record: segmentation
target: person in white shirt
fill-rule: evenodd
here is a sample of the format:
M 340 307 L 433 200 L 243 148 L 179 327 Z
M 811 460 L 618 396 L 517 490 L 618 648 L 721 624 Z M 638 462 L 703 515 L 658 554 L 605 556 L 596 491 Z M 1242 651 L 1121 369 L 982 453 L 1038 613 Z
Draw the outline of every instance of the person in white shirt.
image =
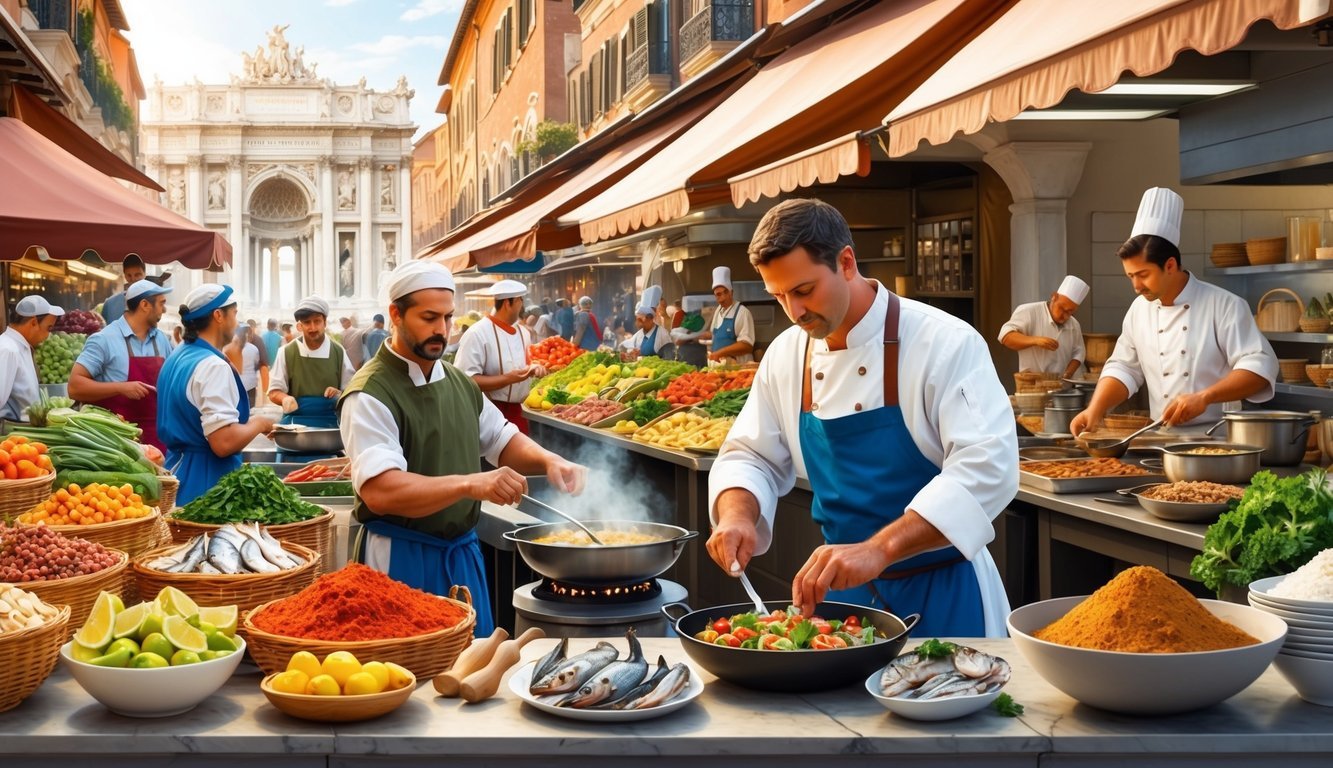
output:
M 1245 300 L 1184 270 L 1178 245 L 1184 201 L 1172 189 L 1152 188 L 1144 194 L 1130 239 L 1117 251 L 1125 272 L 1138 296 L 1127 311 L 1116 347 L 1104 367 L 1088 407 L 1070 422 L 1073 435 L 1098 428 L 1107 412 L 1146 386 L 1148 391 L 1150 414 L 1171 426 L 1212 424 L 1222 419 L 1223 403 L 1246 400 L 1257 403 L 1272 399 L 1279 365 L 1271 345 L 1259 330 Z
M 364 362 L 363 353 L 364 349 L 362 340 L 366 330 L 358 326 L 358 318 L 354 315 L 340 318 L 340 325 L 342 329 L 341 344 L 353 369 L 359 369 Z
M 1018 352 L 1020 371 L 1026 371 L 1058 374 L 1065 378 L 1072 377 L 1085 359 L 1086 355 L 1081 327 L 1074 314 L 1089 293 L 1089 285 L 1076 276 L 1067 275 L 1048 301 L 1020 304 L 1000 330 L 999 340 L 1005 347 Z
M 33 350 L 50 336 L 52 327 L 64 313 L 62 308 L 52 305 L 41 295 L 28 295 L 19 300 L 11 313 L 8 326 L 0 337 L 0 418 L 12 421 L 27 421 L 26 409 L 40 399 L 40 388 Z
M 621 344 L 625 350 L 624 359 L 633 360 L 643 357 L 652 356 L 662 357 L 664 352 L 674 348 L 669 332 L 657 323 L 657 306 L 661 299 L 661 286 L 649 286 L 644 292 L 635 311 L 636 332 Z
M 294 314 L 302 335 L 283 347 L 277 356 L 271 374 L 267 396 L 272 403 L 282 406 L 284 415 L 281 423 L 326 428 L 338 427 L 333 404 L 355 372 L 343 348 L 327 336 L 326 325 L 329 308 L 327 303 L 318 296 L 309 296 L 301 301 Z
M 730 268 L 723 266 L 713 269 L 713 293 L 718 302 L 707 331 L 700 336 L 700 340 L 712 340 L 711 348 L 707 356 L 710 365 L 717 365 L 729 362 L 744 364 L 752 362 L 755 337 L 753 316 L 749 309 L 734 300 Z
M 524 435 L 528 434 L 528 423 L 522 412 L 522 403 L 529 393 L 532 380 L 546 375 L 545 367 L 530 360 L 529 348 L 535 341 L 531 330 L 520 321 L 527 287 L 518 281 L 505 279 L 494 283 L 488 292 L 494 304 L 492 313 L 478 321 L 461 337 L 453 364 L 473 379 L 481 390 Z
M 815 549 L 792 583 L 792 602 L 807 615 L 824 599 L 882 608 L 903 616 L 922 613 L 917 636 L 1004 636 L 1008 605 L 999 573 L 985 546 L 995 536 L 992 522 L 1016 494 L 1018 449 L 1011 408 L 981 335 L 963 321 L 928 305 L 899 297 L 859 274 L 848 224 L 836 209 L 818 200 L 801 199 L 782 202 L 764 215 L 749 246 L 750 257 L 766 287 L 796 325 L 779 335 L 762 361 L 747 401 L 709 474 L 709 498 L 713 531 L 706 545 L 712 560 L 732 575 L 743 572 L 752 557 L 770 547 L 777 503 L 803 474 L 813 490 L 812 516 L 821 527 L 826 544 Z

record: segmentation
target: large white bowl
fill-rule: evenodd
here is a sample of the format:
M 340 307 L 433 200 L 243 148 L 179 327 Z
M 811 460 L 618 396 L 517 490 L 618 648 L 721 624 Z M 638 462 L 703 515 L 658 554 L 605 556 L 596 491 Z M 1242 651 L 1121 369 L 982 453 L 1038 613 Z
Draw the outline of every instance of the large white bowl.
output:
M 1172 714 L 1199 709 L 1221 702 L 1249 686 L 1263 673 L 1281 646 L 1288 627 L 1283 620 L 1254 608 L 1215 600 L 1199 600 L 1208 611 L 1259 639 L 1259 644 L 1232 649 L 1191 653 L 1135 653 L 1104 651 L 1060 645 L 1035 638 L 1033 634 L 1065 615 L 1087 597 L 1070 597 L 1044 601 L 1021 607 L 1010 614 L 1007 627 L 1016 645 L 1036 671 L 1051 685 L 1084 704 L 1121 713 L 1139 715 Z
M 1284 652 L 1277 655 L 1273 663 L 1279 672 L 1295 689 L 1301 698 L 1311 703 L 1326 706 L 1333 707 L 1333 659 L 1327 660 L 1311 659 L 1290 655 Z
M 1287 640 L 1308 643 L 1328 643 L 1333 649 L 1333 629 L 1326 630 L 1297 627 L 1289 625 L 1288 635 Z
M 1282 650 L 1300 650 L 1308 653 L 1321 654 L 1325 654 L 1333 658 L 1333 642 L 1323 641 L 1311 641 L 1298 638 L 1292 638 L 1290 634 L 1284 641 Z
M 144 669 L 102 667 L 75 660 L 70 654 L 72 642 L 63 645 L 60 652 L 62 661 L 82 688 L 108 709 L 125 716 L 147 718 L 172 716 L 189 711 L 218 690 L 231 676 L 244 656 L 246 646 L 243 638 L 235 637 L 239 649 L 225 656 L 212 660 L 183 666 Z
M 1322 616 L 1333 616 L 1333 601 L 1325 601 L 1302 599 L 1272 595 L 1271 590 L 1287 578 L 1287 574 L 1253 581 L 1249 586 L 1249 591 L 1259 599 L 1277 606 L 1302 612 L 1307 612 Z
M 988 693 L 965 696 L 958 696 L 924 700 L 885 696 L 881 693 L 880 680 L 884 669 L 879 669 L 870 675 L 865 682 L 865 687 L 868 693 L 887 709 L 895 714 L 909 719 L 923 721 L 939 721 L 955 719 L 972 714 L 985 708 L 997 699 L 1003 689 L 997 689 Z

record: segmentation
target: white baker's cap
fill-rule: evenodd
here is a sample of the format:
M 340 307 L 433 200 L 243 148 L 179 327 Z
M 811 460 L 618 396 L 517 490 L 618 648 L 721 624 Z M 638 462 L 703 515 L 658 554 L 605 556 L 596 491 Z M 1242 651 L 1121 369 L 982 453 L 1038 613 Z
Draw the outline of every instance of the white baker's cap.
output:
M 714 268 L 712 275 L 712 284 L 711 288 L 722 286 L 730 290 L 732 288 L 731 273 L 731 269 L 726 266 L 720 266 Z
M 185 298 L 184 303 L 186 310 L 182 315 L 182 321 L 190 322 L 209 315 L 215 310 L 235 303 L 232 299 L 233 290 L 229 285 L 214 283 L 205 283 L 191 290 Z
M 1081 279 L 1072 275 L 1067 275 L 1062 282 L 1057 291 L 1057 293 L 1066 297 L 1076 304 L 1082 304 L 1086 298 L 1090 290 L 1089 285 Z
M 1184 206 L 1181 196 L 1169 188 L 1154 187 L 1144 192 L 1130 236 L 1153 235 L 1163 238 L 1179 248 L 1181 224 Z
M 527 295 L 528 289 L 524 284 L 518 281 L 510 279 L 504 279 L 493 284 L 486 294 L 497 300 L 522 297 Z
M 645 288 L 637 308 L 636 309 L 636 314 L 654 314 L 657 306 L 660 303 L 662 294 L 662 288 L 656 285 L 652 285 Z
M 327 302 L 317 295 L 313 294 L 302 299 L 295 309 L 296 314 L 305 311 L 309 311 L 321 314 L 327 317 L 329 313 L 329 306 Z
M 403 262 L 390 273 L 388 280 L 389 301 L 395 301 L 418 290 L 437 289 L 456 290 L 454 279 L 449 269 L 437 262 L 419 259 Z
M 28 295 L 19 300 L 15 308 L 16 314 L 24 318 L 39 317 L 50 315 L 58 317 L 66 314 L 62 308 L 51 304 L 41 295 Z

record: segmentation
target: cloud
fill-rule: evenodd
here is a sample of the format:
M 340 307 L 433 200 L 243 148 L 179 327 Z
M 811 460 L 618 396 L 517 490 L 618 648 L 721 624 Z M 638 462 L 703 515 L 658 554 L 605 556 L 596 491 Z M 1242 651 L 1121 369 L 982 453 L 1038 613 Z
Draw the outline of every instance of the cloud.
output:
M 218 41 L 229 36 L 217 34 L 217 27 L 205 34 L 201 29 L 209 29 L 209 24 L 194 14 L 190 5 L 171 3 L 149 7 L 141 1 L 127 4 L 127 14 L 132 20 L 134 29 L 129 33 L 141 74 L 146 83 L 152 83 L 156 75 L 167 84 L 186 83 L 196 76 L 205 82 L 226 83 L 232 73 L 239 73 L 242 67 L 241 48 Z
M 390 34 L 382 36 L 378 41 L 357 43 L 349 47 L 355 50 L 379 56 L 388 56 L 412 47 L 424 47 L 443 50 L 448 44 L 449 38 L 439 35 L 427 35 L 407 36 Z
M 400 19 L 407 22 L 417 21 L 446 12 L 456 12 L 461 9 L 459 0 L 418 0 L 416 5 L 401 14 Z

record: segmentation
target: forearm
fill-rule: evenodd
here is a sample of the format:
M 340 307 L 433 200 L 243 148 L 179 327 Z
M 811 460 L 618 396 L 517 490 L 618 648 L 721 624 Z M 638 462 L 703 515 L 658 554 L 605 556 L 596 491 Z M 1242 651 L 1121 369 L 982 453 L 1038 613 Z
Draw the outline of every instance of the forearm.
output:
M 512 469 L 524 475 L 545 475 L 547 471 L 547 464 L 554 455 L 539 445 L 529 437 L 520 433 L 512 437 L 501 452 L 499 458 L 499 464 Z
M 1238 369 L 1233 371 L 1216 383 L 1200 392 L 1204 397 L 1209 405 L 1218 403 L 1242 400 L 1262 390 L 1268 386 L 1268 381 L 1261 376 L 1250 371 Z
M 245 423 L 233 423 L 215 430 L 206 437 L 210 448 L 216 456 L 221 457 L 233 456 L 246 448 L 254 438 L 262 432 L 262 425 L 256 421 Z
M 490 392 L 505 388 L 518 382 L 508 374 L 490 375 L 476 375 L 472 377 L 474 381 L 483 392 Z
M 371 511 L 378 515 L 390 514 L 408 518 L 421 518 L 429 516 L 462 500 L 476 498 L 471 475 L 426 476 L 392 468 L 364 482 L 361 486 L 359 495 Z
M 871 542 L 887 556 L 889 563 L 898 563 L 916 555 L 950 545 L 949 540 L 936 528 L 911 508 L 903 516 L 881 529 L 872 537 Z
M 1077 359 L 1071 359 L 1063 374 L 1064 378 L 1070 378 L 1078 369 L 1082 361 Z
M 269 385 L 269 369 L 263 366 L 260 370 L 260 392 L 267 392 Z
M 1001 338 L 1001 344 L 1007 348 L 1014 351 L 1021 351 L 1030 347 L 1037 343 L 1036 338 L 1016 331 L 1012 331 Z
M 714 352 L 721 357 L 735 357 L 750 354 L 753 349 L 753 344 L 743 341 L 739 341 Z
M 69 397 L 77 401 L 87 403 L 95 403 L 120 394 L 121 382 L 99 382 L 88 376 L 72 372 L 68 384 Z
M 1123 383 L 1113 377 L 1103 376 L 1099 380 L 1087 409 L 1099 419 L 1116 406 L 1128 399 L 1130 393 Z
M 757 497 L 751 492 L 742 488 L 729 488 L 718 495 L 715 504 L 715 517 L 718 525 L 735 520 L 740 521 L 747 521 L 752 524 L 757 524 L 761 513 L 760 507 Z
M 267 399 L 273 404 L 281 406 L 288 395 L 286 391 L 275 389 L 267 391 Z

